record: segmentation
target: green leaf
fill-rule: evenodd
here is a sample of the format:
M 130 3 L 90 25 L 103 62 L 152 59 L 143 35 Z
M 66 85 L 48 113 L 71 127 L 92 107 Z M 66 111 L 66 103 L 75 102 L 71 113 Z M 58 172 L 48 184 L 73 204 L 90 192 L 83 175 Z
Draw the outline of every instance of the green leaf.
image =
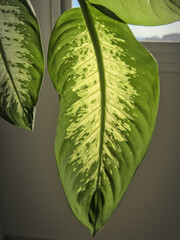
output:
M 0 116 L 15 125 L 28 129 L 33 129 L 35 108 L 42 80 L 44 69 L 44 60 L 41 43 L 39 26 L 33 9 L 29 1 L 27 0 L 1 0 L 0 3 Z
M 145 48 L 135 39 L 127 25 L 108 17 L 89 4 L 82 1 L 82 9 L 85 16 L 85 21 L 80 8 L 72 9 L 61 15 L 56 24 L 50 40 L 48 59 L 48 66 L 51 78 L 60 96 L 60 109 L 55 144 L 55 153 L 60 176 L 70 207 L 77 218 L 95 235 L 102 227 L 111 215 L 126 191 L 129 184 L 147 149 L 153 130 L 158 107 L 159 87 L 157 63 Z
M 112 1 L 106 0 L 89 0 L 90 3 L 102 6 L 108 9 L 114 13 L 121 19 L 125 22 L 129 24 L 140 25 L 147 25 L 152 26 L 166 24 L 177 21 L 180 21 L 180 0 L 110 0 Z M 102 7 L 101 10 L 103 11 Z

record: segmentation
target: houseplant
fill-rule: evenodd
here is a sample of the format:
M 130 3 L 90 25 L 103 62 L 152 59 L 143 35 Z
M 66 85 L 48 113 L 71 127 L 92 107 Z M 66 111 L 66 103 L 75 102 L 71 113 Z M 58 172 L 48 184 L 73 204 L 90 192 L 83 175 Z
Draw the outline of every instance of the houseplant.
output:
M 61 159 L 60 173 L 64 188 L 71 207 L 77 217 L 95 234 L 107 220 L 123 195 L 129 183 L 147 148 L 153 130 L 158 104 L 158 83 L 157 66 L 151 55 L 139 44 L 123 21 L 130 21 L 113 13 L 113 0 L 108 8 L 112 11 L 107 10 L 106 1 L 94 1 L 98 6 L 91 5 L 88 1 L 80 1 L 85 18 L 85 24 L 80 9 L 71 10 L 61 16 L 56 25 L 51 38 L 49 50 L 49 70 L 54 84 L 60 96 L 61 109 L 56 140 L 56 156 L 58 164 Z M 165 17 L 156 19 L 156 15 L 149 21 L 148 16 L 153 16 L 153 11 L 149 15 L 145 12 L 147 19 L 141 16 L 140 20 L 146 20 L 145 24 L 158 24 L 167 23 L 167 16 L 169 16 L 168 22 L 178 20 L 179 15 L 174 10 L 169 13 L 166 9 L 162 12 Z M 89 136 L 94 136 L 88 143 L 85 138 Z M 70 45 L 68 41 L 76 38 L 80 37 Z M 86 161 L 93 157 L 93 165 Z M 94 73 L 93 78 L 85 80 Z M 78 66 L 85 63 L 82 69 Z M 27 56 L 23 51 L 23 59 Z M 15 113 L 19 111 L 11 107 Z M 178 12 L 179 8 L 172 5 Z M 1 96 L 5 97 L 6 90 Z M 38 60 L 36 50 L 34 54 Z M 86 24 L 90 33 L 90 37 L 87 30 Z M 106 112 L 110 115 L 107 119 Z M 137 16 L 140 16 L 137 8 Z M 7 16 L 6 10 L 3 16 Z M 42 60 L 42 54 L 38 54 Z M 7 105 L 3 101 L 3 107 Z M 115 3 L 121 4 L 120 0 Z M 41 70 L 43 65 L 39 64 Z M 63 84 L 67 81 L 66 87 Z M 22 1 L 18 1 L 21 6 Z M 170 0 L 168 4 L 173 4 Z M 24 27 L 28 25 L 22 23 Z M 83 125 L 79 123 L 83 120 Z M 28 12 L 30 10 L 27 4 Z M 32 76 L 31 72 L 28 76 Z M 86 141 L 84 145 L 82 141 Z M 100 74 L 98 75 L 97 68 Z

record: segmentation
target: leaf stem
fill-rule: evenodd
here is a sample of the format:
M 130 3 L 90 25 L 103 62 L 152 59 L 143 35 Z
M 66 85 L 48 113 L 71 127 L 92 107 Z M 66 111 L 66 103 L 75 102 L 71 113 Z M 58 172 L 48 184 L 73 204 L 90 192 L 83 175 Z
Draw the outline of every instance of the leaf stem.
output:
M 82 12 L 84 16 L 85 21 L 92 41 L 97 61 L 97 65 L 99 74 L 100 85 L 101 95 L 101 117 L 100 134 L 99 155 L 99 162 L 97 180 L 96 191 L 97 197 L 96 202 L 96 206 L 95 221 L 94 225 L 93 236 L 96 234 L 97 230 L 96 231 L 97 214 L 98 206 L 99 194 L 100 174 L 102 162 L 102 155 L 104 140 L 105 122 L 106 102 L 106 88 L 105 73 L 105 69 L 104 65 L 102 52 L 100 44 L 100 41 L 97 32 L 94 19 L 90 9 L 89 4 L 86 0 L 78 0 L 81 7 Z

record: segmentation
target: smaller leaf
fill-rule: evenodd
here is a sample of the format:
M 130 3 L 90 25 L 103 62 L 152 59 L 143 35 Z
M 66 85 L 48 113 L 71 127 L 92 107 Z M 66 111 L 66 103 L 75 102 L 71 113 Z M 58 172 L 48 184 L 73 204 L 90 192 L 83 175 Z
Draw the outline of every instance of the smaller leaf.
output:
M 44 60 L 40 36 L 40 32 L 38 22 L 31 4 L 28 0 L 20 1 L 22 0 L 0 0 L 0 25 L 1 23 L 0 32 L 0 116 L 13 124 L 28 129 L 32 129 L 34 124 L 34 114 L 40 88 L 44 71 Z
M 141 25 L 153 26 L 166 24 L 171 23 L 176 21 L 180 21 L 180 1 L 178 0 L 142 0 L 144 1 L 136 0 L 125 0 L 127 1 L 121 0 L 89 0 L 90 3 L 102 6 L 108 9 L 114 13 L 121 19 L 128 24 Z

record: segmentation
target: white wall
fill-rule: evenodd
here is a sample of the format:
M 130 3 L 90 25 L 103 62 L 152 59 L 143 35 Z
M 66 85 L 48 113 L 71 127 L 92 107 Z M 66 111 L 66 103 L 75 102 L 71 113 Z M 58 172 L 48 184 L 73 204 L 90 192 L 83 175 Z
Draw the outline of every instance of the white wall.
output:
M 15 127 L 0 119 L 0 127 L 1 165 L 0 169 L 1 189 L 1 196 L 3 204 L 3 221 L 5 234 L 12 235 L 34 237 L 39 238 L 65 240 L 89 240 L 90 236 L 86 229 L 77 221 L 69 209 L 58 175 L 54 155 L 54 141 L 58 111 L 58 97 L 50 81 L 48 73 L 46 68 L 44 83 L 41 92 L 37 110 L 35 129 L 34 133 L 29 132 Z M 179 145 L 180 131 L 179 127 L 180 119 L 179 100 L 180 78 L 180 69 L 177 68 L 180 64 L 180 44 L 173 45 L 169 44 L 165 44 L 162 46 L 155 44 L 147 44 L 153 51 L 159 60 L 160 64 L 161 93 L 160 106 L 156 127 L 149 149 L 126 194 L 110 220 L 94 240 L 103 240 L 110 239 L 117 240 L 121 239 L 126 240 L 157 240 L 161 239 L 166 240 L 172 239 L 177 240 L 180 233 L 179 224 L 180 220 L 179 215 L 180 210 L 179 201 L 180 192 L 179 183 L 179 171 L 180 167 L 179 154 Z M 50 15 L 46 14 L 42 19 L 41 24 L 43 32 L 48 35 L 48 31 L 51 31 Z M 35 5 L 43 2 L 34 0 Z M 50 1 L 43 0 L 44 5 Z M 39 15 L 44 13 L 39 9 Z

